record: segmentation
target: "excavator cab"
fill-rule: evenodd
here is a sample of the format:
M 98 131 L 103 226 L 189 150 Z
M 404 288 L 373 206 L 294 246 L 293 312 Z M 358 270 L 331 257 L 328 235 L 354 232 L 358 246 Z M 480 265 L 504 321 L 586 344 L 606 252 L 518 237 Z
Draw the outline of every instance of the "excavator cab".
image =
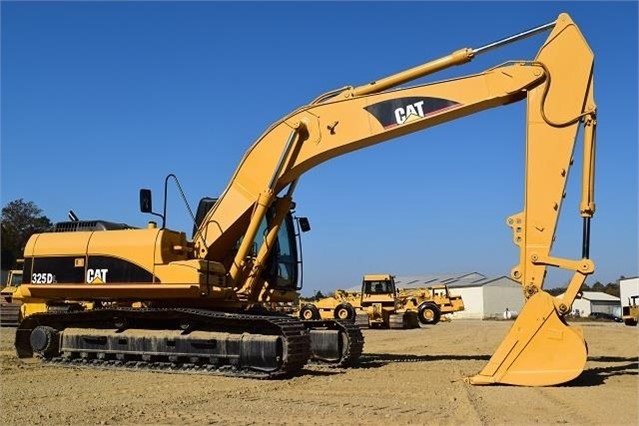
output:
M 279 230 L 274 246 L 271 250 L 261 276 L 267 281 L 273 284 L 273 288 L 280 290 L 300 290 L 302 285 L 300 276 L 301 260 L 298 254 L 298 249 L 300 234 L 310 230 L 309 220 L 305 217 L 295 218 L 291 210 L 287 213 Z M 194 222 L 192 235 L 193 241 L 198 237 L 198 233 L 206 216 L 219 199 L 210 197 L 203 197 L 199 202 Z M 256 257 L 259 244 L 266 234 L 268 228 L 267 224 L 274 219 L 275 212 L 272 207 L 267 212 L 259 227 L 255 240 L 249 252 L 249 257 Z M 241 244 L 242 239 L 241 237 L 234 246 L 238 249 Z
M 396 293 L 395 283 L 391 275 L 365 275 L 362 284 L 362 304 L 384 301 L 394 301 Z
M 263 271 L 262 275 L 265 280 L 273 283 L 274 288 L 280 290 L 301 290 L 301 285 L 299 267 L 302 263 L 297 261 L 299 257 L 298 250 L 297 239 L 300 235 L 296 232 L 295 221 L 291 212 L 289 210 L 278 232 L 278 235 L 274 246 L 271 250 L 267 259 L 267 266 Z M 260 227 L 257 238 L 260 238 L 266 234 L 267 228 L 267 221 L 274 214 L 270 211 Z
M 389 316 L 395 312 L 396 308 L 396 291 L 393 276 L 388 274 L 368 274 L 363 277 L 362 285 L 361 300 L 360 305 L 368 312 L 368 322 L 370 327 L 377 326 L 383 326 L 389 324 Z
M 298 245 L 301 232 L 306 232 L 310 230 L 310 225 L 307 217 L 294 218 L 291 209 L 286 215 L 280 227 L 273 247 L 270 251 L 265 265 L 260 276 L 273 285 L 273 289 L 288 291 L 301 290 L 301 285 L 300 275 L 301 261 L 298 254 Z M 193 241 L 205 237 L 201 234 L 202 224 L 212 208 L 216 205 L 218 198 L 208 197 L 202 197 L 199 202 L 194 221 L 191 237 Z M 254 258 L 257 254 L 258 248 L 261 241 L 267 233 L 269 222 L 274 220 L 275 214 L 275 208 L 270 208 L 261 222 L 255 239 L 248 253 L 249 257 Z M 152 192 L 148 189 L 141 189 L 139 198 L 140 202 L 140 211 L 162 217 L 164 228 L 165 214 L 153 213 L 152 200 Z M 240 248 L 242 237 L 236 242 L 235 247 Z

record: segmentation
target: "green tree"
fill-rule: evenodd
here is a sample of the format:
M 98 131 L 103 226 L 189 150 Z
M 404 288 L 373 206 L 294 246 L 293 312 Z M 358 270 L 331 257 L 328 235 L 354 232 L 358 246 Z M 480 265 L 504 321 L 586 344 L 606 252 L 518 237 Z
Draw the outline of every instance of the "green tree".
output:
M 566 287 L 556 287 L 558 288 L 553 288 L 545 290 L 549 293 L 549 294 L 553 296 L 557 296 L 565 292 L 566 291 Z
M 597 281 L 592 285 L 592 291 L 599 292 L 603 292 L 605 287 L 601 282 Z
M 1 219 L 1 257 L 0 262 L 3 269 L 11 269 L 17 266 L 16 260 L 22 257 L 25 245 L 32 234 L 49 230 L 52 228 L 52 222 L 44 215 L 42 211 L 35 203 L 21 199 L 17 199 L 8 203 L 2 210 Z
M 620 287 L 618 283 L 619 282 L 611 282 L 607 284 L 606 284 L 604 289 L 604 293 L 617 297 L 620 297 Z
M 585 282 L 584 282 L 580 288 L 580 291 L 591 291 L 591 289 L 589 285 Z
M 314 295 L 306 297 L 300 297 L 300 300 L 303 302 L 315 302 L 325 297 L 327 297 L 320 291 L 315 290 L 315 291 Z

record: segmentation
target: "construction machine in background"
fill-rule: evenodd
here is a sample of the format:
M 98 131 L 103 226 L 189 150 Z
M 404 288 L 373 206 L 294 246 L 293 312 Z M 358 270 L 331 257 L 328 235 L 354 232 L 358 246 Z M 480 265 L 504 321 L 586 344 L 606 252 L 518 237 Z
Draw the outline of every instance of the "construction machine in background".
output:
M 508 219 L 521 258 L 510 274 L 522 287 L 526 302 L 512 328 L 481 372 L 467 381 L 474 384 L 554 385 L 574 379 L 584 370 L 587 353 L 582 331 L 564 322 L 577 293 L 595 265 L 589 258 L 590 220 L 594 213 L 594 167 L 596 112 L 593 71 L 594 55 L 579 29 L 567 14 L 561 14 L 555 21 L 478 48 L 467 48 L 358 87 L 347 86 L 324 94 L 274 123 L 246 152 L 224 192 L 218 197 L 201 199 L 193 235 L 167 228 L 165 180 L 164 214 L 152 211 L 150 190 L 140 191 L 141 210 L 162 219 L 143 228 L 96 229 L 96 221 L 73 221 L 58 232 L 37 233 L 30 238 L 24 250 L 24 280 L 13 296 L 25 304 L 44 303 L 48 311 L 31 313 L 22 320 L 16 332 L 15 347 L 20 358 L 36 356 L 47 362 L 140 368 L 183 368 L 235 376 L 273 378 L 297 375 L 311 358 L 344 367 L 356 363 L 364 343 L 358 326 L 338 320 L 304 320 L 266 310 L 263 304 L 294 301 L 298 294 L 301 262 L 298 229 L 303 221 L 295 219 L 293 196 L 302 174 L 338 156 L 492 108 L 527 100 L 524 209 Z M 582 200 L 579 213 L 583 219 L 582 253 L 578 259 L 554 257 L 551 251 L 579 129 L 583 135 Z M 479 54 L 542 32 L 550 32 L 535 58 L 501 64 L 481 73 L 411 86 L 407 83 L 453 66 L 467 63 Z M 556 299 L 543 290 L 544 279 L 548 266 L 574 271 L 564 296 Z
M 331 319 L 332 318 L 348 321 L 353 321 L 361 308 L 360 301 L 360 293 L 356 292 L 349 292 L 341 289 L 337 289 L 330 295 L 311 302 L 308 301 L 300 302 L 300 307 L 296 315 L 305 320 Z
M 359 326 L 366 326 L 370 328 L 385 328 L 402 329 L 419 327 L 416 312 L 402 309 L 397 294 L 394 278 L 391 274 L 369 274 L 363 276 L 361 290 L 360 292 L 350 292 L 339 289 L 334 292 L 332 296 L 326 297 L 311 303 L 305 303 L 300 307 L 299 318 L 307 320 L 327 319 L 334 318 L 339 320 L 356 322 Z
M 636 326 L 639 321 L 639 306 L 636 301 L 639 299 L 639 295 L 635 295 L 628 298 L 628 305 L 622 307 L 622 319 L 625 325 L 632 326 Z
M 362 309 L 365 314 L 362 318 L 367 321 L 368 327 L 373 328 L 381 327 L 383 328 L 400 329 L 415 328 L 419 327 L 417 319 L 417 314 L 415 311 L 403 309 L 397 296 L 397 289 L 395 283 L 394 276 L 389 274 L 368 274 L 363 277 L 360 303 Z
M 307 320 L 316 319 L 337 319 L 354 321 L 363 326 L 398 329 L 413 328 L 419 327 L 419 323 L 427 325 L 433 325 L 438 323 L 443 315 L 465 310 L 461 296 L 451 295 L 446 285 L 436 285 L 429 287 L 410 289 L 397 289 L 393 274 L 368 274 L 363 276 L 361 292 L 350 292 L 339 289 L 330 296 L 311 303 L 304 303 L 301 307 L 299 313 L 300 318 Z
M 462 297 L 459 295 L 452 295 L 447 285 L 441 284 L 421 288 L 399 289 L 397 295 L 401 308 L 407 310 L 416 310 L 419 322 L 423 324 L 435 325 L 443 318 L 442 315 L 452 314 L 456 312 L 463 311 L 465 307 Z
M 8 273 L 5 287 L 0 290 L 0 326 L 5 327 L 13 327 L 18 325 L 20 321 L 20 310 L 21 302 L 12 300 L 14 293 L 22 282 L 22 277 L 23 271 L 17 269 L 15 270 L 9 270 Z

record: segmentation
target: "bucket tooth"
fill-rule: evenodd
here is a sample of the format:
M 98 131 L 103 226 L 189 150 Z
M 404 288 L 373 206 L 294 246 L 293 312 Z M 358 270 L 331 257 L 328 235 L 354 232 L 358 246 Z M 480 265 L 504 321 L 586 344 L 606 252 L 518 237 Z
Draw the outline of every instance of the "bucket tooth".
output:
M 477 385 L 498 384 L 505 384 L 525 386 L 549 386 L 567 382 L 577 377 L 583 372 L 587 357 L 587 347 L 581 328 L 568 326 L 558 314 L 553 303 L 553 297 L 545 292 L 541 291 L 531 297 L 527 302 L 510 330 L 487 364 L 479 374 L 466 379 L 468 383 Z

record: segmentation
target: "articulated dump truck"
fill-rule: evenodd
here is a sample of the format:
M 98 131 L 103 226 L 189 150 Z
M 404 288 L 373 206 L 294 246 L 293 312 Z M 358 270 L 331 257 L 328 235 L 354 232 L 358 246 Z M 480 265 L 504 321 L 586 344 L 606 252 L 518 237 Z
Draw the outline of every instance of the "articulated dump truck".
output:
M 442 319 L 442 315 L 453 314 L 453 313 L 463 311 L 465 307 L 462 297 L 451 293 L 447 285 L 441 284 L 420 288 L 398 289 L 398 299 L 403 309 L 417 311 L 419 323 L 433 325 L 438 323 Z
M 333 295 L 311 303 L 304 303 L 301 307 L 299 313 L 300 318 L 308 320 L 315 319 L 336 319 L 353 321 L 360 325 L 365 325 L 371 328 L 380 328 L 402 329 L 419 327 L 419 323 L 426 325 L 433 325 L 438 323 L 443 315 L 464 310 L 464 305 L 461 296 L 451 295 L 446 285 L 437 285 L 423 288 L 407 289 L 397 289 L 393 274 L 369 274 L 363 276 L 361 292 L 350 292 L 343 290 L 336 290 Z
M 23 317 L 16 331 L 15 346 L 19 358 L 36 357 L 47 363 L 125 368 L 184 369 L 240 377 L 285 378 L 300 374 L 309 361 L 342 367 L 355 366 L 364 348 L 363 334 L 356 324 L 338 319 L 303 319 L 265 308 L 269 304 L 295 301 L 301 288 L 300 232 L 309 228 L 307 219 L 296 216 L 293 195 L 304 173 L 333 158 L 490 109 L 526 100 L 526 134 L 522 136 L 524 186 L 523 210 L 506 219 L 521 255 L 510 276 L 521 284 L 526 302 L 515 323 L 486 366 L 467 381 L 472 384 L 553 385 L 569 381 L 582 374 L 588 353 L 581 330 L 565 322 L 581 285 L 595 269 L 589 257 L 590 220 L 594 213 L 594 181 L 596 106 L 594 99 L 594 55 L 579 29 L 567 14 L 560 14 L 556 20 L 477 48 L 463 48 L 450 54 L 363 85 L 347 85 L 324 94 L 277 120 L 249 147 L 221 195 L 200 199 L 192 233 L 166 228 L 166 195 L 162 214 L 153 210 L 150 190 L 140 190 L 140 210 L 157 220 L 140 227 L 99 219 L 57 223 L 55 231 L 36 234 L 29 239 L 24 250 L 23 281 L 12 297 L 23 304 Z M 576 259 L 553 257 L 551 250 L 573 158 L 583 158 L 580 214 L 583 224 L 581 255 Z M 414 80 L 472 61 L 476 56 L 540 33 L 549 33 L 535 57 L 498 64 L 478 73 L 423 83 Z M 542 288 L 548 266 L 574 272 L 563 298 L 554 298 Z M 582 156 L 573 156 L 578 133 L 583 136 Z M 383 308 L 394 301 L 381 301 L 371 294 L 370 305 Z M 171 179 L 181 188 L 174 174 L 165 179 L 165 191 Z M 489 134 L 481 136 L 477 140 L 491 141 Z M 389 314 L 389 321 L 400 322 Z

